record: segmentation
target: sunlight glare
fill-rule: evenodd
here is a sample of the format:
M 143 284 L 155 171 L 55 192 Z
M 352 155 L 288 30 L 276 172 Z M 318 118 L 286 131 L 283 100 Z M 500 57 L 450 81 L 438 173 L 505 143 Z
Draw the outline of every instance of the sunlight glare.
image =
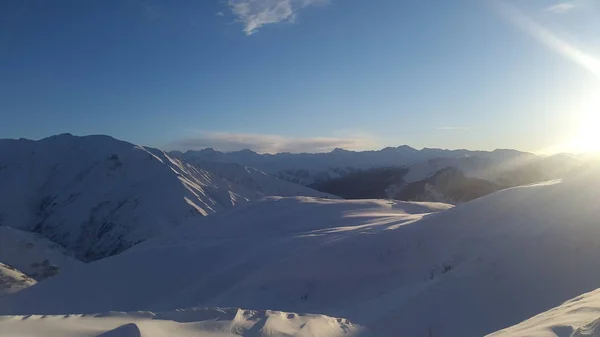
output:
M 599 93 L 585 105 L 580 120 L 579 130 L 571 145 L 574 150 L 578 152 L 591 153 L 600 153 L 600 93 Z

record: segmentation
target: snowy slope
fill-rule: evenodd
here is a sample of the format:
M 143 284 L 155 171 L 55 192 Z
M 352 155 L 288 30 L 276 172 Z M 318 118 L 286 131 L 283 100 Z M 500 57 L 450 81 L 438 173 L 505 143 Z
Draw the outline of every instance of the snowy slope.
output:
M 0 263 L 0 297 L 9 294 L 15 293 L 32 285 L 36 284 L 36 281 L 15 268 L 6 264 Z
M 365 200 L 350 201 L 307 198 L 269 198 L 207 217 L 203 226 L 185 225 L 175 233 L 140 244 L 122 254 L 73 269 L 22 291 L 4 298 L 0 311 L 5 314 L 51 314 L 103 312 L 109 310 L 131 311 L 142 310 L 162 311 L 200 306 L 218 306 L 319 313 L 337 317 L 345 317 L 358 324 L 366 326 L 377 336 L 481 336 L 518 323 L 578 295 L 597 288 L 600 283 L 600 229 L 599 222 L 600 179 L 597 168 L 575 178 L 504 190 L 452 208 L 441 204 L 421 204 Z
M 557 307 L 542 313 L 517 325 L 507 328 L 495 333 L 488 335 L 488 337 L 591 337 L 600 336 L 600 289 L 584 294 L 572 299 Z
M 233 292 L 236 285 L 255 273 L 271 279 L 267 288 L 252 289 L 251 293 L 237 300 L 250 304 L 256 309 L 267 308 L 278 310 L 281 306 L 294 307 L 297 312 L 319 312 L 327 302 L 315 301 L 318 297 L 306 301 L 305 292 L 316 290 L 315 296 L 328 289 L 311 289 L 311 277 L 332 278 L 328 287 L 335 287 L 331 294 L 335 300 L 351 299 L 340 285 L 334 285 L 345 274 L 356 277 L 356 281 L 347 284 L 356 288 L 370 271 L 387 274 L 393 258 L 392 251 L 400 253 L 400 248 L 381 246 L 366 255 L 361 244 L 351 247 L 345 245 L 361 237 L 389 237 L 395 227 L 421 219 L 424 213 L 450 207 L 442 204 L 393 203 L 375 200 L 356 201 L 304 198 L 281 198 L 273 197 L 205 218 L 203 226 L 190 225 L 177 233 L 140 244 L 117 256 L 101 260 L 61 274 L 45 281 L 21 297 L 8 298 L 0 308 L 2 313 L 91 313 L 112 310 L 128 311 L 143 310 L 159 311 L 198 306 L 231 306 L 232 299 L 217 299 Z M 348 267 L 355 264 L 361 269 L 365 263 L 373 264 L 363 270 Z M 353 261 L 356 257 L 362 255 L 363 260 Z M 343 243 L 342 251 L 335 251 Z
M 233 163 L 205 162 L 189 162 L 199 168 L 209 172 L 236 185 L 256 191 L 261 194 L 267 196 L 281 196 L 285 197 L 294 196 L 322 197 L 329 198 L 338 198 L 333 195 L 317 191 L 311 188 L 298 184 L 283 180 L 254 168 L 247 167 Z
M 17 269 L 27 275 L 39 281 L 52 276 L 62 271 L 73 268 L 83 263 L 73 257 L 63 248 L 38 234 L 24 231 L 5 226 L 0 226 L 0 262 L 7 264 Z
M 0 140 L 0 223 L 24 230 L 38 232 L 71 251 L 80 259 L 92 260 L 118 253 L 135 244 L 183 222 L 188 218 L 213 213 L 259 197 L 258 193 L 232 184 L 177 160 L 158 150 L 137 146 L 105 136 L 77 137 L 65 134 L 37 141 L 23 140 Z
M 113 337 L 161 337 L 165 336 L 190 337 L 226 337 L 235 336 L 258 337 L 351 337 L 357 335 L 363 330 L 344 319 L 332 318 L 320 315 L 310 315 L 270 311 L 259 311 L 235 309 L 195 308 L 168 312 L 111 312 L 89 315 L 43 316 L 10 316 L 0 317 L 0 336 L 5 337 L 21 336 L 58 337 L 80 337 L 84 336 Z

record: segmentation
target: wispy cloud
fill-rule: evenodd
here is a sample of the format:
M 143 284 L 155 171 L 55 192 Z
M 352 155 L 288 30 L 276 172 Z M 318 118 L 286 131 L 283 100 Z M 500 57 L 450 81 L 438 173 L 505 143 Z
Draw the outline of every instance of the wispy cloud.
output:
M 310 5 L 327 2 L 327 0 L 228 0 L 228 4 L 232 12 L 238 20 L 244 24 L 244 32 L 248 35 L 255 33 L 262 25 L 284 22 L 293 22 L 297 11 Z
M 575 8 L 576 6 L 574 1 L 571 1 L 567 2 L 563 2 L 555 4 L 544 9 L 544 11 L 560 14 L 565 13 Z
M 470 130 L 470 128 L 469 127 L 461 126 L 442 126 L 435 128 L 438 130 Z
M 222 151 L 235 151 L 245 149 L 249 149 L 261 153 L 272 153 L 289 152 L 293 153 L 310 152 L 328 152 L 336 148 L 343 148 L 349 150 L 361 150 L 374 148 L 378 145 L 374 138 L 362 134 L 355 137 L 307 137 L 303 138 L 289 137 L 278 135 L 223 132 L 207 132 L 199 134 L 197 137 L 192 137 L 177 141 L 171 144 L 171 149 L 186 150 L 197 150 L 205 148 L 212 148 Z
M 216 12 L 215 14 L 216 16 L 220 16 L 220 17 L 224 16 L 224 13 L 222 12 Z

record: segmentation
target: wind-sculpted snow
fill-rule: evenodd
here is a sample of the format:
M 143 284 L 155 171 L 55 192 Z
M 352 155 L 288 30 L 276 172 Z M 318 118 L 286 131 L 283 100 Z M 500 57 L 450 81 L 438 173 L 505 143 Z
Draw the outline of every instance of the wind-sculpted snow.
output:
M 166 312 L 112 312 L 82 315 L 74 314 L 55 316 L 0 316 L 0 337 L 26 336 L 45 337 L 53 336 L 68 337 L 94 336 L 101 337 L 159 337 L 166 336 L 189 337 L 228 337 L 232 336 L 253 337 L 351 337 L 367 337 L 362 328 L 351 323 L 347 319 L 334 318 L 318 315 L 301 314 L 272 311 L 260 311 L 236 309 L 202 308 L 193 308 Z

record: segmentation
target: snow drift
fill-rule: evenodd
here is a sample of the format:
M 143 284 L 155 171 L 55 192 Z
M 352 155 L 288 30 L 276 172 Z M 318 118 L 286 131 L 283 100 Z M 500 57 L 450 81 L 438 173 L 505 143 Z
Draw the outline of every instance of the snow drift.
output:
M 110 337 L 157 337 L 161 336 L 194 337 L 226 337 L 235 336 L 258 337 L 347 337 L 356 336 L 362 329 L 343 319 L 332 318 L 320 315 L 310 315 L 269 311 L 259 311 L 235 309 L 196 308 L 167 312 L 111 312 L 87 315 L 39 316 L 0 316 L 0 336 L 45 336 L 76 337 L 87 336 Z

